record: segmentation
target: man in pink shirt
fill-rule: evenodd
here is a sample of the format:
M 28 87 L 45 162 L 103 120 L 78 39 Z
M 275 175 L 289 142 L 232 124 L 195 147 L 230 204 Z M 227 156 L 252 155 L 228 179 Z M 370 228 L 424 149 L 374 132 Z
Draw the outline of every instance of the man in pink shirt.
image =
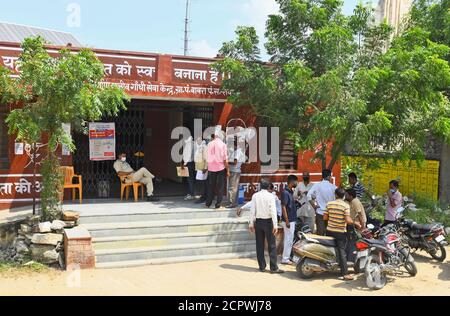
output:
M 208 195 L 206 201 L 206 207 L 211 207 L 215 194 L 217 188 L 217 200 L 215 206 L 216 210 L 221 207 L 226 180 L 226 177 L 229 176 L 228 153 L 226 144 L 216 135 L 212 135 L 212 141 L 208 145 L 207 154 L 208 176 Z
M 389 185 L 390 185 L 390 188 L 387 194 L 388 197 L 387 206 L 384 224 L 385 225 L 396 222 L 397 217 L 397 210 L 402 206 L 403 202 L 403 197 L 399 190 L 399 182 L 395 180 L 392 180 Z

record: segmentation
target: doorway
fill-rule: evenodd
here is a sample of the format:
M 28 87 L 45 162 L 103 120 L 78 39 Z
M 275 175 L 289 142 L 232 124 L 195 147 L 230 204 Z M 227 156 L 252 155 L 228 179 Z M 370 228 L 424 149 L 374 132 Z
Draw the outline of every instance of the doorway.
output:
M 161 101 L 139 100 L 133 100 L 127 105 L 128 110 L 122 111 L 117 117 L 101 119 L 105 122 L 114 122 L 116 126 L 116 154 L 125 152 L 132 168 L 136 170 L 144 166 L 163 181 L 155 186 L 155 195 L 162 197 L 173 196 L 185 196 L 186 190 L 183 181 L 176 174 L 176 163 L 171 160 L 171 148 L 178 140 L 171 140 L 171 133 L 174 127 L 183 126 L 187 128 L 193 133 L 195 119 L 203 119 L 203 129 L 213 125 L 213 115 L 214 109 L 213 104 L 205 103 L 192 103 Z M 77 174 L 83 175 L 83 187 L 84 195 L 88 198 L 98 198 L 98 185 L 100 181 L 108 183 L 110 190 L 110 198 L 120 197 L 120 182 L 113 167 L 114 161 L 94 162 L 89 160 L 89 137 L 84 134 L 75 134 L 74 139 L 77 149 L 73 156 L 73 164 Z M 137 152 L 143 153 L 145 157 L 134 157 Z

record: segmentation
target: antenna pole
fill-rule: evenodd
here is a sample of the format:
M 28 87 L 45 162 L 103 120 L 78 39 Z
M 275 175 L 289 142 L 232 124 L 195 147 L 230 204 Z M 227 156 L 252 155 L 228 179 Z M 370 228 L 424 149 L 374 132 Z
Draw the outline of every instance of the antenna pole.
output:
M 184 55 L 187 56 L 189 51 L 189 21 L 190 23 L 189 16 L 189 12 L 190 0 L 186 0 L 186 6 L 185 25 L 184 44 Z

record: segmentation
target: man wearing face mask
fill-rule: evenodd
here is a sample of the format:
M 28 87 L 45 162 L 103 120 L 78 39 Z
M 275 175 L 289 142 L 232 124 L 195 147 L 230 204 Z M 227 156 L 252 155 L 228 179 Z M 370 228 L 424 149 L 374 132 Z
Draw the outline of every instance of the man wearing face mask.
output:
M 306 171 L 303 174 L 303 182 L 299 183 L 297 187 L 294 192 L 294 199 L 299 201 L 300 207 L 297 212 L 297 216 L 302 221 L 303 225 L 308 225 L 311 230 L 314 231 L 315 221 L 315 211 L 311 205 L 308 201 L 307 196 L 308 192 L 310 191 L 314 184 L 310 180 L 310 173 Z
M 298 178 L 294 175 L 290 175 L 288 178 L 287 185 L 281 194 L 282 216 L 282 225 L 284 232 L 284 249 L 281 264 L 289 264 L 291 263 L 290 259 L 292 250 L 294 236 L 296 223 L 297 219 L 297 211 L 294 198 L 293 193 L 296 188 L 298 184 Z
M 402 206 L 403 201 L 403 197 L 399 190 L 399 182 L 396 180 L 392 180 L 389 185 L 390 187 L 389 191 L 387 193 L 388 198 L 385 218 L 384 225 L 387 225 L 396 221 L 397 210 Z
M 119 177 L 126 176 L 125 181 L 128 183 L 134 183 L 138 182 L 144 184 L 147 189 L 147 201 L 152 202 L 156 202 L 160 200 L 153 196 L 154 187 L 153 186 L 153 180 L 156 177 L 145 168 L 141 168 L 139 171 L 135 172 L 134 170 L 127 161 L 125 152 L 119 155 L 118 159 L 113 166 Z

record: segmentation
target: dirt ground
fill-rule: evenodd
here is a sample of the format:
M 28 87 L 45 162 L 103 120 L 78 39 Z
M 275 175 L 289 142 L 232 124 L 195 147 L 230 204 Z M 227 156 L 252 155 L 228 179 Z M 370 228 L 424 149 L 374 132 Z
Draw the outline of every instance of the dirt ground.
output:
M 438 263 L 429 259 L 426 255 L 415 255 L 418 268 L 418 275 L 413 278 L 406 275 L 399 275 L 391 278 L 386 287 L 379 291 L 371 291 L 365 287 L 364 276 L 359 276 L 357 280 L 350 282 L 341 281 L 336 274 L 322 274 L 311 280 L 306 281 L 299 279 L 293 266 L 283 267 L 287 272 L 282 275 L 273 275 L 266 273 L 261 273 L 256 270 L 256 261 L 249 259 L 199 262 L 109 270 L 93 270 L 70 272 L 49 270 L 43 273 L 25 273 L 17 272 L 0 274 L 0 296 L 31 295 L 62 295 L 67 296 L 90 295 L 129 295 L 146 296 L 157 295 L 172 296 L 176 295 L 185 296 L 227 296 L 231 295 L 244 296 L 269 296 L 286 295 L 290 296 L 317 295 L 450 295 L 450 262 Z

